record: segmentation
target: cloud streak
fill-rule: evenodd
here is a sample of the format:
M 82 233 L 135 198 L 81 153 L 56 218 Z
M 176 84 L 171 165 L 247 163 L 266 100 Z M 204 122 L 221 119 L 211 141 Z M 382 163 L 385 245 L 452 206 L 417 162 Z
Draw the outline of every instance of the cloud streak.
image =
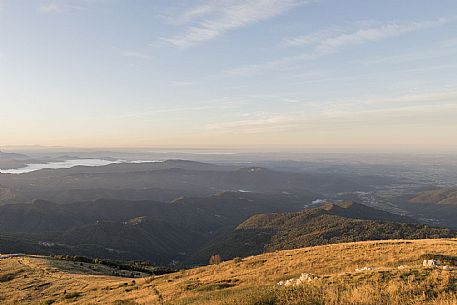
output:
M 106 117 L 118 119 L 129 119 L 133 118 L 138 119 L 150 119 L 154 118 L 158 115 L 168 114 L 183 115 L 187 115 L 193 112 L 199 112 L 219 110 L 225 110 L 234 109 L 238 108 L 238 105 L 234 103 L 226 103 L 222 100 L 215 100 L 210 103 L 204 104 L 192 105 L 185 107 L 156 108 L 152 108 L 145 110 L 134 112 L 118 114 L 119 113 L 111 114 L 106 114 Z
M 39 12 L 46 14 L 60 13 L 70 11 L 79 10 L 83 10 L 88 9 L 89 5 L 99 2 L 103 2 L 105 0 L 50 0 L 41 3 L 38 8 Z
M 40 5 L 39 10 L 40 12 L 45 13 L 56 13 L 60 12 L 64 10 L 64 8 L 63 6 L 56 3 L 48 3 Z
M 292 112 L 274 113 L 265 112 L 245 114 L 242 119 L 237 118 L 223 122 L 216 122 L 206 125 L 206 130 L 211 133 L 222 134 L 258 134 L 276 132 L 293 132 L 312 128 L 318 130 L 334 130 L 340 127 L 383 126 L 387 124 L 406 125 L 422 124 L 426 122 L 432 122 L 436 125 L 453 123 L 457 110 L 457 90 L 453 89 L 433 92 L 426 92 L 375 99 L 336 101 L 322 105 L 321 109 L 316 111 L 300 110 Z
M 210 1 L 204 4 L 192 8 L 176 18 L 176 23 L 187 24 L 183 34 L 177 35 L 161 39 L 171 44 L 178 47 L 186 47 L 210 40 L 222 35 L 227 32 L 266 20 L 275 16 L 279 15 L 292 8 L 310 1 L 298 0 L 241 0 L 227 1 Z
M 310 45 L 315 44 L 317 50 L 324 53 L 333 52 L 345 47 L 355 45 L 362 44 L 366 42 L 374 42 L 403 35 L 404 34 L 441 26 L 450 22 L 450 19 L 446 18 L 438 18 L 440 19 L 417 22 L 403 23 L 391 23 L 348 31 L 343 28 L 335 29 L 328 29 L 307 35 L 284 40 L 284 45 L 289 46 L 293 46 Z
M 225 122 L 221 122 L 209 124 L 205 127 L 208 131 L 218 133 L 236 133 L 241 131 L 243 133 L 261 133 L 269 131 L 277 131 L 286 130 L 296 125 L 298 121 L 296 117 L 286 114 L 263 113 L 261 114 L 255 114 L 250 116 L 250 118 Z
M 150 60 L 154 57 L 148 54 L 137 51 L 123 51 L 121 55 L 125 57 L 132 58 L 134 58 L 144 60 Z
M 266 134 L 274 132 L 293 132 L 307 129 L 316 131 L 331 130 L 336 131 L 340 128 L 385 126 L 390 124 L 401 125 L 424 125 L 425 122 L 432 123 L 436 126 L 454 124 L 454 119 L 457 114 L 457 105 L 452 103 L 447 104 L 406 106 L 377 109 L 343 110 L 331 109 L 323 111 L 315 115 L 310 115 L 306 113 L 293 113 L 283 114 L 275 113 L 259 115 L 253 115 L 247 119 L 214 123 L 206 125 L 206 130 L 211 133 L 220 134 Z
M 442 26 L 454 20 L 456 18 L 439 18 L 439 19 L 405 23 L 388 23 L 376 26 L 371 25 L 356 29 L 352 27 L 336 27 L 326 29 L 302 36 L 285 39 L 282 43 L 283 46 L 295 47 L 300 46 L 305 46 L 311 49 L 306 52 L 276 60 L 260 64 L 255 64 L 227 70 L 224 74 L 237 76 L 244 75 L 249 75 L 261 72 L 265 70 L 286 70 L 294 67 L 296 63 L 315 60 L 325 56 L 337 53 L 351 46 L 360 45 L 371 42 L 376 42 L 410 33 Z

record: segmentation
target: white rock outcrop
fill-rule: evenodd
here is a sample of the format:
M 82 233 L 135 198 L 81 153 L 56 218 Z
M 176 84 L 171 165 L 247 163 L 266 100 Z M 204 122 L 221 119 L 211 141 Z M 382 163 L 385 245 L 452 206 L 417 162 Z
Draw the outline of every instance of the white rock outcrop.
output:
M 356 272 L 371 271 L 375 269 L 374 267 L 364 267 L 360 268 L 356 268 L 355 272 L 356 270 Z
M 318 276 L 313 274 L 307 273 L 302 273 L 299 278 L 294 278 L 283 281 L 278 282 L 277 285 L 280 286 L 298 286 L 303 284 L 307 282 L 315 280 L 319 278 Z
M 438 262 L 436 260 L 432 259 L 430 260 L 424 260 L 423 263 L 423 267 L 433 267 L 431 268 L 438 266 Z

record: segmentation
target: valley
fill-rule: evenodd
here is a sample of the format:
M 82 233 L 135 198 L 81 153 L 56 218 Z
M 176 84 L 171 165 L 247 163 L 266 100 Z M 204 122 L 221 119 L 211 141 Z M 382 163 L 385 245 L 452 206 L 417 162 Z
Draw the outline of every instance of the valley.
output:
M 450 179 L 443 185 L 430 178 L 417 180 L 412 173 L 418 168 L 411 166 L 400 170 L 370 161 L 366 164 L 344 160 L 264 161 L 230 161 L 226 155 L 224 161 L 169 159 L 158 162 L 128 162 L 38 170 L 19 174 L 0 174 L 0 293 L 1 303 L 40 304 L 149 304 L 172 305 L 195 304 L 251 304 L 297 305 L 302 299 L 311 304 L 392 304 L 399 302 L 406 304 L 453 304 L 456 290 L 454 268 L 456 229 L 455 192 Z M 431 258 L 445 260 L 451 270 L 423 268 L 420 261 Z M 276 284 L 296 281 L 301 278 L 300 285 L 292 288 Z M 425 299 L 419 292 L 422 288 L 431 292 Z M 365 291 L 369 291 L 373 298 L 364 298 Z
M 174 159 L 157 162 L 143 162 L 117 163 L 98 166 L 78 166 L 56 169 L 44 169 L 22 174 L 0 174 L 0 248 L 17 253 L 75 255 L 125 260 L 139 260 L 158 265 L 183 267 L 206 264 L 212 254 L 221 254 L 224 260 L 271 251 L 340 242 L 406 238 L 431 238 L 455 236 L 456 213 L 446 205 L 442 208 L 424 202 L 410 203 L 408 198 L 425 187 L 424 181 L 417 181 L 405 174 L 395 176 L 392 167 L 383 167 L 373 160 L 362 163 L 349 163 L 345 160 L 283 161 L 271 161 L 268 169 L 266 162 L 261 160 L 243 164 L 226 161 L 217 163 Z M 402 168 L 403 174 L 413 171 Z M 297 164 L 307 165 L 306 171 Z M 416 206 L 426 213 L 418 213 Z M 420 198 L 430 198 L 419 193 Z M 382 173 L 375 175 L 375 169 Z

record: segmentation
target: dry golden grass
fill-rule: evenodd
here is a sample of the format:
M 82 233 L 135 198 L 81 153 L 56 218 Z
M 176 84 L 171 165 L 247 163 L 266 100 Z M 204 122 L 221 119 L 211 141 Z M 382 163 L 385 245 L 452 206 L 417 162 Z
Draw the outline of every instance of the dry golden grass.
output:
M 447 271 L 436 269 L 426 269 L 421 266 L 421 254 L 439 254 L 457 257 L 457 239 L 441 239 L 437 240 L 419 240 L 375 241 L 329 245 L 276 252 L 246 258 L 240 261 L 229 261 L 219 264 L 192 269 L 162 276 L 132 279 L 101 275 L 87 274 L 94 271 L 87 267 L 75 266 L 72 262 L 64 263 L 42 258 L 19 257 L 0 260 L 0 304 L 48 304 L 52 301 L 56 304 L 139 304 L 182 305 L 186 304 L 205 305 L 255 305 L 356 304 L 363 305 L 402 304 L 457 305 L 457 271 Z M 321 279 L 296 288 L 280 288 L 275 284 L 281 280 L 297 277 L 304 272 L 320 275 Z M 375 266 L 374 271 L 355 272 L 356 267 Z M 398 265 L 408 265 L 405 269 L 398 270 Z M 109 269 L 96 271 L 109 273 Z

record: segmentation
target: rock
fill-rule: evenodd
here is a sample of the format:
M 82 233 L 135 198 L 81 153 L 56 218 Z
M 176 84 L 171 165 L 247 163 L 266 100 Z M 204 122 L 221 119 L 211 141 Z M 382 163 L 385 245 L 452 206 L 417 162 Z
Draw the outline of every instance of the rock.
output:
M 357 272 L 370 271 L 376 269 L 372 267 L 363 267 L 361 268 L 356 268 L 355 272 L 356 271 Z
M 438 262 L 436 260 L 432 259 L 430 260 L 424 260 L 423 262 L 423 266 L 426 267 L 432 267 L 432 268 L 437 266 L 438 264 Z
M 291 286 L 298 286 L 303 284 L 306 282 L 312 281 L 317 279 L 320 278 L 316 275 L 308 273 L 302 273 L 299 278 L 294 278 L 283 281 L 278 282 L 277 285 L 280 286 L 286 286 L 284 287 Z

